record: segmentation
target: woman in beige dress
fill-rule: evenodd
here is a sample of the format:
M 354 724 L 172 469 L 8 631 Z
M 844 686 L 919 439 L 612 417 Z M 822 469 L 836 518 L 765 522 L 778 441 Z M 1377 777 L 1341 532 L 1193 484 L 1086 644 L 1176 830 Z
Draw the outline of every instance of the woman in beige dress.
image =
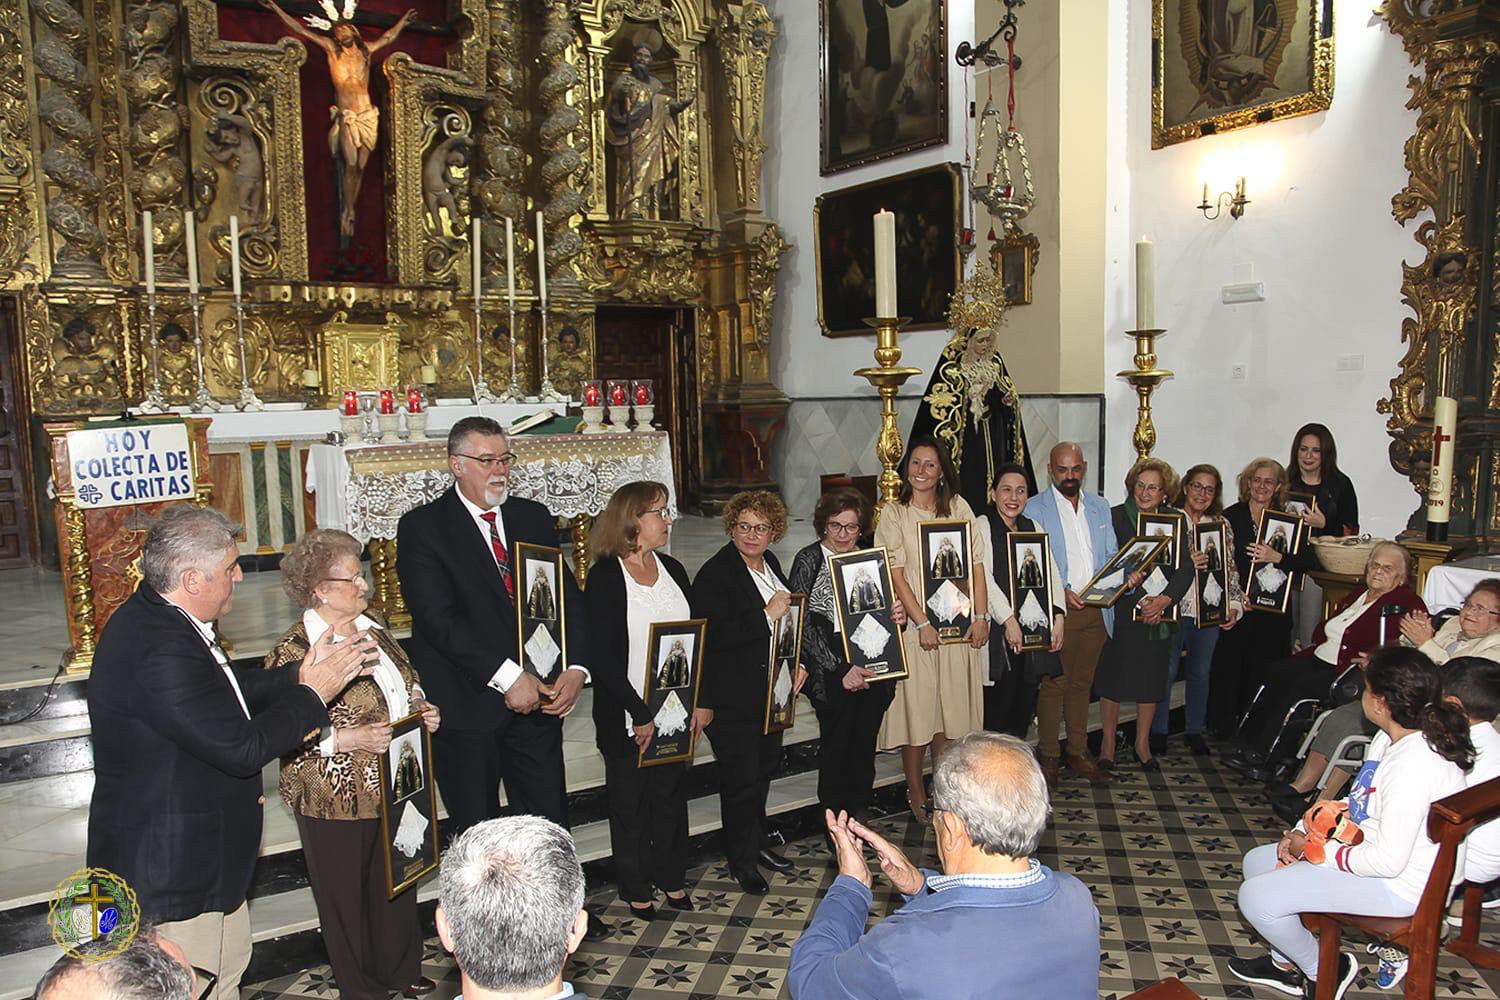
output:
M 927 823 L 927 798 L 923 780 L 924 755 L 930 746 L 934 765 L 948 741 L 982 728 L 982 673 L 980 650 L 988 639 L 990 617 L 983 572 L 974 572 L 972 622 L 963 643 L 941 644 L 929 610 L 918 596 L 921 585 L 919 524 L 936 519 L 960 519 L 969 521 L 970 567 L 981 566 L 980 531 L 970 507 L 958 493 L 958 477 L 944 446 L 932 437 L 913 439 L 904 466 L 903 486 L 897 502 L 882 508 L 874 541 L 887 549 L 896 596 L 908 611 L 902 638 L 910 676 L 897 683 L 896 694 L 879 731 L 878 746 L 883 750 L 901 749 L 911 811 L 921 823 Z

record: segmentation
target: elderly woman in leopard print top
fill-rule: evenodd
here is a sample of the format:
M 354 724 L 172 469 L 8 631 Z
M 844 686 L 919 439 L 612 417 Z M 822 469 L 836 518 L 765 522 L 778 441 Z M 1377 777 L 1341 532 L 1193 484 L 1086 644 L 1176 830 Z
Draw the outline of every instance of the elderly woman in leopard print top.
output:
M 299 661 L 329 628 L 338 641 L 367 633 L 375 640 L 380 655 L 370 675 L 358 678 L 327 706 L 330 726 L 310 734 L 301 750 L 283 760 L 279 790 L 295 816 L 330 963 L 343 998 L 385 1000 L 391 990 L 412 998 L 433 991 L 435 984 L 421 975 L 422 942 L 414 890 L 388 900 L 380 821 L 381 784 L 378 757 L 390 745 L 391 723 L 419 711 L 429 733 L 440 725 L 437 707 L 427 703 L 405 653 L 381 622 L 368 615 L 369 586 L 360 563 L 361 545 L 346 532 L 321 528 L 303 536 L 282 559 L 283 588 L 305 613 L 279 640 L 265 659 L 268 669 Z

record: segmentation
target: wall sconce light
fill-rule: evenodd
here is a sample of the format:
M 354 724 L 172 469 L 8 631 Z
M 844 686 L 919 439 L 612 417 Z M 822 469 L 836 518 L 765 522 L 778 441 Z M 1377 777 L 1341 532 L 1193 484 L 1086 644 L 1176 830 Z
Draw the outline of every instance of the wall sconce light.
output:
M 1245 196 L 1245 177 L 1240 175 L 1236 182 L 1236 188 L 1233 195 L 1226 191 L 1219 194 L 1212 204 L 1209 199 L 1209 184 L 1205 182 L 1203 188 L 1202 202 L 1197 207 L 1208 220 L 1215 220 L 1221 216 L 1227 201 L 1231 219 L 1238 219 L 1244 214 L 1245 206 L 1250 202 Z M 1209 215 L 1210 209 L 1215 210 Z

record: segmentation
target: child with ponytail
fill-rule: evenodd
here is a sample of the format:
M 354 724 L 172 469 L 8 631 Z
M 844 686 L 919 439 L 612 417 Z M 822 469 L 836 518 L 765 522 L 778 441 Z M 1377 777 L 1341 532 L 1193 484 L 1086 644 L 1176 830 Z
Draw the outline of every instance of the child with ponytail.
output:
M 1319 949 L 1316 937 L 1301 925 L 1300 913 L 1331 911 L 1388 917 L 1410 916 L 1416 909 L 1439 848 L 1427 835 L 1426 822 L 1432 803 L 1465 788 L 1465 773 L 1476 759 L 1467 717 L 1460 707 L 1444 699 L 1440 672 L 1429 658 L 1416 649 L 1388 646 L 1373 651 L 1365 669 L 1364 714 L 1378 729 L 1348 796 L 1348 815 L 1363 833 L 1359 843 L 1331 848 L 1320 865 L 1302 859 L 1305 831 L 1300 826 L 1287 832 L 1278 844 L 1261 846 L 1247 853 L 1238 901 L 1245 918 L 1273 949 L 1269 955 L 1230 959 L 1229 969 L 1237 978 L 1293 996 L 1314 996 Z M 1352 952 L 1341 954 L 1335 998 L 1342 998 L 1358 971 Z

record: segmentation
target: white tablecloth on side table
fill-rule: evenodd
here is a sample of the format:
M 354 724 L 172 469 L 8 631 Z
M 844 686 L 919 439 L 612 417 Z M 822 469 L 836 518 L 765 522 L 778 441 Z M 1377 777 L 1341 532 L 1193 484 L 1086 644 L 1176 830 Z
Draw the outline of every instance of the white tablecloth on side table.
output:
M 1484 556 L 1436 566 L 1429 570 L 1424 584 L 1423 599 L 1430 611 L 1435 613 L 1442 610 L 1459 608 L 1477 582 L 1488 578 L 1500 577 L 1500 557 Z

